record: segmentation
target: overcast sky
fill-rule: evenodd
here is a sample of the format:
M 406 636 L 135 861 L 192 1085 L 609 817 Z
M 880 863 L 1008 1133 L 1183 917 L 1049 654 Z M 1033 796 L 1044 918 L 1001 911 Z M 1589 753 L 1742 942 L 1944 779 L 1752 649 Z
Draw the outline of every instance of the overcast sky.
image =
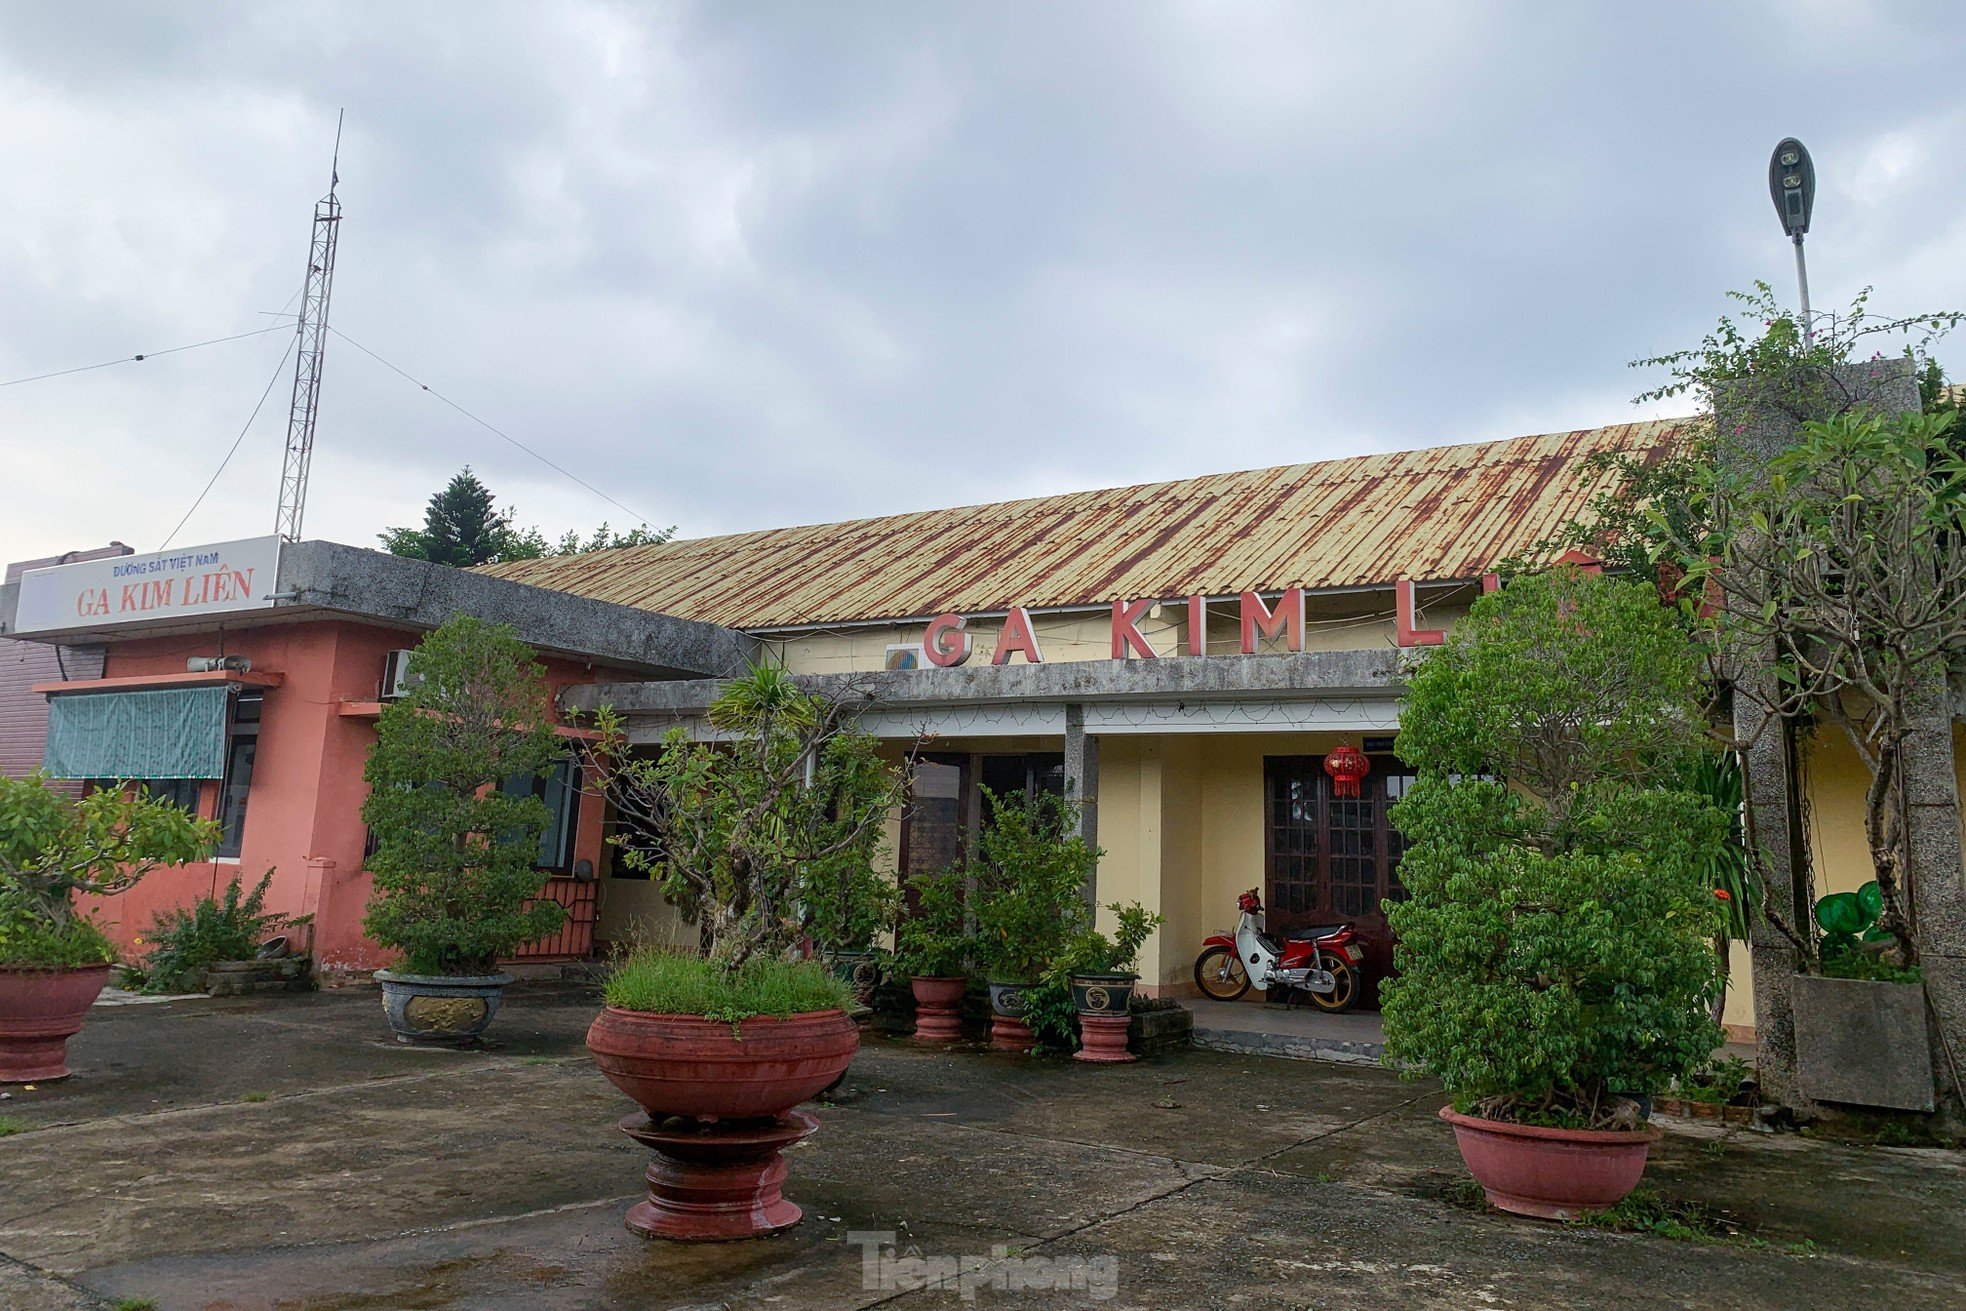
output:
M 1734 288 L 1763 277 L 1793 297 L 1792 262 L 1764 187 L 1769 149 L 1790 132 L 1809 144 L 1823 179 L 1809 249 L 1819 308 L 1871 284 L 1886 311 L 1966 307 L 1966 7 L 1955 3 L 1101 4 L 56 4 L 17 0 L 0 11 L 0 381 L 265 327 L 297 292 L 340 107 L 347 107 L 333 326 L 648 518 L 692 536 L 1624 421 L 1645 381 L 1625 361 L 1697 340 Z M 155 550 L 193 503 L 272 379 L 272 395 L 178 544 L 271 532 L 291 381 L 280 333 L 0 390 L 0 560 L 120 540 Z M 337 338 L 328 349 L 306 535 L 370 546 L 466 462 L 527 522 L 551 532 L 629 516 L 467 420 Z M 1940 354 L 1965 373 L 1966 343 Z

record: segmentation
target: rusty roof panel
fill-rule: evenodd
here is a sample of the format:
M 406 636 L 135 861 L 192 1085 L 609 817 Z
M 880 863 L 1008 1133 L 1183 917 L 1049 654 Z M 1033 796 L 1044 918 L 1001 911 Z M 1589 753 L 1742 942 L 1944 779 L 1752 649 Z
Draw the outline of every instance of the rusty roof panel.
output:
M 1474 577 L 1581 515 L 1595 486 L 1585 482 L 1582 461 L 1601 450 L 1660 455 L 1676 442 L 1684 421 L 1661 420 L 1478 444 L 1431 448 L 1055 496 L 666 543 L 487 566 L 497 576 L 695 619 L 751 629 L 922 618 L 941 612 L 1101 604 L 1112 600 L 1304 587 L 1332 588 Z

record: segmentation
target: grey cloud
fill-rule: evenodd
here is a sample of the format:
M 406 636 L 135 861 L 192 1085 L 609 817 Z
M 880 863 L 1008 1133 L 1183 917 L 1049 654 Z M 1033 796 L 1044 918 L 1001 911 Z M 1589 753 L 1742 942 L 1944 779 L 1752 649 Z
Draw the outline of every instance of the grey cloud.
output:
M 1827 178 L 1812 247 L 1819 303 L 1874 280 L 1888 309 L 1966 304 L 1958 158 L 1966 107 L 1953 66 L 1966 23 L 1951 6 L 1207 5 L 318 5 L 307 6 L 17 6 L 0 11 L 0 91 L 35 130 L 0 146 L 0 165 L 28 218 L 0 248 L 0 374 L 13 376 L 251 323 L 292 294 L 337 105 L 348 106 L 337 326 L 651 517 L 693 535 L 1616 420 L 1641 382 L 1624 361 L 1695 338 L 1722 307 L 1720 292 L 1759 275 L 1787 288 L 1788 256 L 1759 180 L 1772 141 L 1791 131 L 1809 141 Z M 279 344 L 239 343 L 125 377 L 0 390 L 0 451 L 29 472 L 37 493 L 0 531 L 8 558 L 119 536 L 146 546 L 183 513 L 264 384 Z M 315 533 L 365 544 L 467 459 L 527 518 L 555 528 L 621 516 L 336 341 L 331 347 L 309 524 Z M 269 523 L 285 395 L 280 391 L 188 534 L 211 539 Z M 61 486 L 52 450 L 121 453 L 87 488 Z

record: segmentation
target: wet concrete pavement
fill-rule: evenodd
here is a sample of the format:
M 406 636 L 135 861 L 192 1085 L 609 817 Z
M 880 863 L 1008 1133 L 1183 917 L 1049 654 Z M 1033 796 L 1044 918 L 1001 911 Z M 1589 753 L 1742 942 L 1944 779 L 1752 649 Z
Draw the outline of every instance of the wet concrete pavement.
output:
M 1966 1298 L 1966 1159 L 1953 1152 L 1839 1146 L 1702 1125 L 1673 1125 L 1647 1177 L 1661 1194 L 1721 1209 L 1744 1231 L 1741 1240 L 1698 1242 L 1542 1224 L 1473 1211 L 1450 1196 L 1462 1174 L 1433 1089 L 1369 1068 L 1200 1051 L 1117 1069 L 871 1041 L 815 1136 L 793 1152 L 787 1194 L 807 1206 L 808 1222 L 778 1238 L 711 1248 L 645 1242 L 621 1227 L 648 1157 L 612 1126 L 631 1106 L 586 1063 L 580 1041 L 596 1000 L 572 988 L 518 989 L 497 1022 L 498 1048 L 484 1053 L 421 1052 L 389 1042 L 372 992 L 99 1009 L 72 1049 L 76 1078 L 0 1101 L 0 1113 L 31 1127 L 0 1142 L 0 1307 L 63 1311 L 149 1297 L 163 1311 L 472 1309 L 962 1307 L 959 1290 L 909 1286 L 969 1258 L 974 1306 L 1345 1308 L 1959 1307 Z

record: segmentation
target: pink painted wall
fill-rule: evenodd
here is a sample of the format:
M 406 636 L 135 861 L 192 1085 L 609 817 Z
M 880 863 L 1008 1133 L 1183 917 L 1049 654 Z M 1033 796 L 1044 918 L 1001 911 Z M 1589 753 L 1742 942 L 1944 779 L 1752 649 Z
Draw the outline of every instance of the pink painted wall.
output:
M 388 964 L 392 954 L 363 937 L 360 922 L 371 887 L 361 862 L 367 833 L 359 815 L 368 788 L 361 775 L 375 737 L 373 719 L 342 715 L 341 704 L 376 700 L 386 652 L 415 645 L 419 634 L 348 621 L 321 621 L 240 629 L 223 633 L 223 654 L 247 656 L 255 673 L 280 673 L 283 685 L 267 689 L 240 857 L 156 870 L 127 892 L 86 904 L 128 958 L 146 950 L 139 942 L 157 912 L 217 894 L 236 876 L 253 885 L 269 869 L 276 871 L 266 902 L 268 910 L 314 916 L 300 937 L 322 971 L 368 970 Z M 108 647 L 104 677 L 183 672 L 188 657 L 221 654 L 221 634 L 217 628 L 200 634 L 120 642 Z M 555 693 L 568 684 L 633 676 L 624 670 L 545 657 L 549 681 Z M 601 864 L 603 824 L 600 804 L 583 805 L 576 836 L 578 857 Z M 201 792 L 200 814 L 216 817 L 219 783 L 207 782 Z

